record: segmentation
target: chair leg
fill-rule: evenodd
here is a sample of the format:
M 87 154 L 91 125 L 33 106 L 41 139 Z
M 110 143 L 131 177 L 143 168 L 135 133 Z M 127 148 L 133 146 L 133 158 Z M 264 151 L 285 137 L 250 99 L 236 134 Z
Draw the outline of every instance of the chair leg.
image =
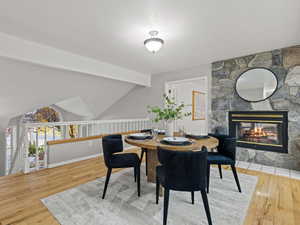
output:
M 142 150 L 140 160 L 140 165 L 142 162 L 145 151 L 143 147 Z
M 136 167 L 137 179 L 137 185 L 138 197 L 140 197 L 140 167 L 138 167 L 140 166 Z
M 105 197 L 107 188 L 110 178 L 112 169 L 110 168 L 108 168 L 106 178 L 105 185 L 102 197 L 103 200 Z
M 207 195 L 205 191 L 206 190 L 201 190 L 201 193 L 204 206 L 208 222 L 209 225 L 212 225 L 211 216 L 209 206 Z
M 233 165 L 231 165 L 231 169 L 232 169 L 235 180 L 238 188 L 239 192 L 241 192 L 241 189 L 238 177 L 236 169 L 237 168 Z
M 156 204 L 158 204 L 159 200 L 159 185 L 160 185 L 158 177 L 156 177 Z
M 209 189 L 210 179 L 210 164 L 208 164 L 207 167 L 207 193 L 209 193 Z
M 145 153 L 145 157 L 146 171 L 146 177 L 148 175 L 148 171 L 147 158 L 147 149 L 143 148 L 142 149 L 140 161 L 140 165 L 142 163 L 143 157 Z
M 170 193 L 169 189 L 166 189 L 165 187 L 164 192 L 164 205 L 163 220 L 163 225 L 166 225 L 167 223 L 168 210 L 169 202 L 169 191 Z
M 148 159 L 147 161 L 148 156 L 148 152 L 146 149 L 145 154 L 145 159 L 146 173 L 146 177 L 148 174 Z
M 192 204 L 194 204 L 194 191 L 192 191 L 191 194 Z
M 134 179 L 135 183 L 137 179 L 137 169 L 138 168 L 134 167 Z
M 222 168 L 221 164 L 218 164 L 219 172 L 221 180 L 223 178 L 222 173 Z

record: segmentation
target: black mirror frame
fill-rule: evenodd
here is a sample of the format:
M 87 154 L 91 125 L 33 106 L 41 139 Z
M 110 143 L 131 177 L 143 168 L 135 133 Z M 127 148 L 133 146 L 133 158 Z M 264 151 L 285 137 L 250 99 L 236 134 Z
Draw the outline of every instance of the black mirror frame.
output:
M 279 82 L 276 74 L 271 69 L 264 67 L 252 67 L 254 68 L 249 68 L 241 73 L 236 79 L 235 82 L 235 91 L 238 96 L 243 100 L 247 102 L 253 103 L 257 102 L 261 102 L 266 100 L 274 95 L 274 94 L 278 89 Z M 238 91 L 237 90 L 237 82 L 242 75 L 247 72 L 251 70 L 255 70 L 253 69 L 264 69 L 270 71 L 274 76 L 276 80 L 276 86 L 274 90 L 271 95 L 268 96 L 268 97 L 261 100 L 256 101 L 252 101 L 245 99 L 239 95 Z

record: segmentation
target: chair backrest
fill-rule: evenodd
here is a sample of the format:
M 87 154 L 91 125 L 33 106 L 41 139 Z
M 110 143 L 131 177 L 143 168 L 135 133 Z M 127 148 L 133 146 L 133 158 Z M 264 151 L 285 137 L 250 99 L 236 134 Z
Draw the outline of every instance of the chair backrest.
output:
M 175 190 L 184 191 L 197 191 L 206 188 L 207 164 L 207 150 L 204 146 L 201 151 L 180 151 L 168 150 L 158 147 L 158 158 L 160 162 L 163 166 L 165 174 L 165 184 L 167 188 Z
M 110 166 L 111 159 L 113 154 L 117 152 L 122 152 L 123 150 L 123 143 L 122 136 L 118 134 L 114 135 L 110 135 L 103 137 L 102 142 L 103 152 L 104 156 L 104 160 L 107 167 L 111 167 Z
M 209 135 L 214 137 L 218 139 L 219 140 L 219 144 L 217 148 L 218 152 L 223 155 L 228 157 L 235 161 L 236 159 L 236 138 L 233 137 L 228 135 L 218 134 L 209 134 Z

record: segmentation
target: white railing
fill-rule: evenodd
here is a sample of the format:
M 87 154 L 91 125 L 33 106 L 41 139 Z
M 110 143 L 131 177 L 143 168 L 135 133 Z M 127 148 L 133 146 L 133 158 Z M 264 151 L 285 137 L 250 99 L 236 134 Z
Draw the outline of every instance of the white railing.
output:
M 120 120 L 105 120 L 83 121 L 62 122 L 48 123 L 26 123 L 18 129 L 17 147 L 13 140 L 10 146 L 7 146 L 7 149 L 16 149 L 11 151 L 10 158 L 11 165 L 9 168 L 9 173 L 12 173 L 22 171 L 26 173 L 39 170 L 48 167 L 48 149 L 47 142 L 50 141 L 86 137 L 106 134 L 126 132 L 151 128 L 153 123 L 148 119 L 124 119 Z M 6 140 L 10 140 L 14 137 L 9 138 Z
M 17 130 L 17 126 L 10 126 L 6 128 L 5 134 L 6 144 L 6 148 L 5 150 L 6 154 L 5 159 L 6 157 L 5 166 L 5 175 L 7 175 L 11 173 L 11 167 L 12 163 L 16 160 L 17 154 L 16 155 L 17 149 Z

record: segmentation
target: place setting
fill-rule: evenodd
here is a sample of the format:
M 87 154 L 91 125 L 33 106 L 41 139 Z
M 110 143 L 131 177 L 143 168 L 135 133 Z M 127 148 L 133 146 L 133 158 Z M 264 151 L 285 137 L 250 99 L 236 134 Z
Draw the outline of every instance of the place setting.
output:
M 149 133 L 143 132 L 145 133 L 134 133 L 127 136 L 127 138 L 134 140 L 149 140 L 153 138 L 153 136 Z
M 184 137 L 177 137 L 173 136 L 175 137 L 165 137 L 160 140 L 160 143 L 166 145 L 183 146 L 189 145 L 193 144 L 193 141 L 188 138 Z
M 208 139 L 210 137 L 207 133 L 206 135 L 200 134 L 185 134 L 185 137 L 188 138 L 198 140 L 204 139 Z
M 182 128 L 178 130 L 180 131 L 174 133 L 174 136 L 171 136 L 163 137 L 160 141 L 161 144 L 179 146 L 183 146 L 190 145 L 194 143 L 198 140 L 202 140 L 209 139 L 210 137 L 206 131 L 206 133 L 201 130 L 203 129 L 200 129 L 196 131 L 189 131 L 185 132 L 185 128 L 184 127 L 180 127 Z
M 186 134 L 182 133 L 182 134 L 179 133 L 173 136 L 166 136 L 165 134 L 165 130 L 157 129 L 152 129 L 144 132 L 138 133 L 129 134 L 126 138 L 137 141 L 142 141 L 153 140 L 164 145 L 181 146 L 185 146 L 190 145 L 194 143 L 193 139 L 196 140 L 204 139 L 210 137 L 207 135 L 203 135 L 192 133 L 194 134 Z

